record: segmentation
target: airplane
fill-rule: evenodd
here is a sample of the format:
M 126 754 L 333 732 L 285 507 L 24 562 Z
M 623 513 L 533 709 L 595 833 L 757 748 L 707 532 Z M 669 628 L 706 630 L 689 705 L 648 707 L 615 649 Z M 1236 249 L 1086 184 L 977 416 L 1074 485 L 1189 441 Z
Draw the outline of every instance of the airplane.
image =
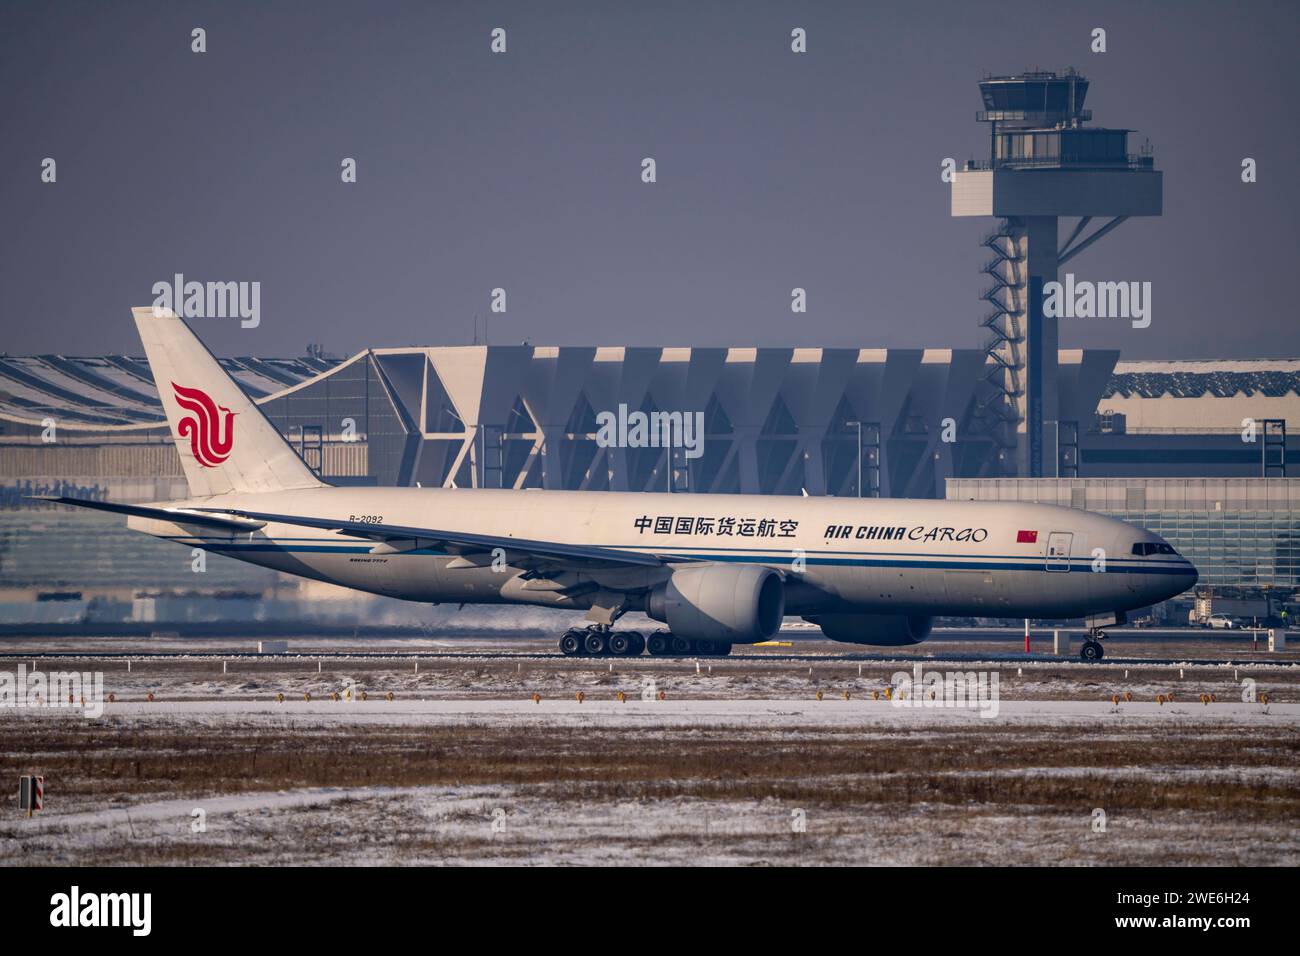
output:
M 1105 626 L 1124 624 L 1127 610 L 1150 606 L 1190 589 L 1199 577 L 1194 566 L 1157 535 L 1113 518 L 1060 506 L 1010 502 L 492 489 L 334 487 L 317 477 L 178 315 L 146 306 L 132 311 L 183 466 L 190 498 L 140 505 L 43 495 L 43 500 L 126 515 L 132 530 L 287 573 L 412 602 L 529 605 L 585 612 L 586 626 L 566 629 L 558 645 L 563 655 L 717 656 L 776 636 L 786 615 L 803 617 L 833 641 L 884 648 L 920 643 L 930 635 L 934 616 L 1085 619 L 1089 634 L 1079 656 L 1100 661 Z M 667 626 L 648 635 L 613 627 L 624 614 L 635 611 Z

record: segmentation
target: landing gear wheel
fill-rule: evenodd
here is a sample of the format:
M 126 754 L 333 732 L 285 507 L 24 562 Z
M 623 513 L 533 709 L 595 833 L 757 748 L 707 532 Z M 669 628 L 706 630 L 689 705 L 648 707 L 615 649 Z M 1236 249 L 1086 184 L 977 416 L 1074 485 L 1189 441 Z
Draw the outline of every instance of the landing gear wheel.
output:
M 694 644 L 695 653 L 701 656 L 713 656 L 718 653 L 717 646 L 713 641 L 707 640 L 696 640 Z
M 646 651 L 646 640 L 639 632 L 628 632 L 627 637 L 630 643 L 629 656 L 640 656 Z
M 614 632 L 609 635 L 607 643 L 609 653 L 616 656 L 629 656 L 633 647 L 628 633 L 620 632 Z
M 682 656 L 688 655 L 692 653 L 694 647 L 693 642 L 687 639 L 675 635 L 672 636 L 670 646 L 672 654 Z
M 1081 660 L 1089 662 L 1100 661 L 1104 656 L 1104 650 L 1101 644 L 1094 640 L 1088 639 L 1082 646 L 1080 654 Z
M 608 650 L 608 635 L 603 631 L 598 629 L 587 631 L 583 641 L 584 650 L 588 654 L 594 656 L 604 655 Z
M 569 630 L 564 634 L 559 643 L 560 650 L 566 656 L 578 656 L 584 653 L 584 646 L 583 639 L 585 635 L 581 631 Z
M 651 634 L 646 641 L 648 651 L 651 656 L 665 656 L 670 653 L 671 645 L 671 633 L 664 631 L 658 631 Z

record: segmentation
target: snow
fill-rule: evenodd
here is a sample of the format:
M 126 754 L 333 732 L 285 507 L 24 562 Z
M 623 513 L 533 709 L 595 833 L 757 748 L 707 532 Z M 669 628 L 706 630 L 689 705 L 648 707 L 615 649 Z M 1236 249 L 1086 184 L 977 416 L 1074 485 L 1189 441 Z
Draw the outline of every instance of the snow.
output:
M 1211 716 L 1215 722 L 1246 726 L 1262 724 L 1300 726 L 1300 703 L 1216 703 L 1206 706 L 1197 701 L 1161 705 L 1153 701 L 1122 702 L 1117 706 L 1107 701 L 1000 700 L 997 717 L 982 717 L 980 709 L 899 704 L 884 699 L 825 697 L 819 702 L 811 695 L 802 699 L 674 699 L 645 701 L 631 695 L 623 704 L 613 699 L 528 699 L 386 699 L 352 700 L 228 700 L 132 701 L 105 703 L 105 718 L 215 722 L 255 718 L 266 721 L 311 719 L 312 724 L 331 725 L 354 723 L 433 726 L 466 723 L 504 724 L 555 723 L 576 726 L 638 726 L 648 724 L 671 726 L 742 726 L 756 720 L 793 723 L 806 727 L 916 728 L 980 722 L 1030 724 L 1093 724 L 1126 723 L 1200 724 Z M 50 708 L 10 711 L 34 719 L 69 719 L 70 711 Z

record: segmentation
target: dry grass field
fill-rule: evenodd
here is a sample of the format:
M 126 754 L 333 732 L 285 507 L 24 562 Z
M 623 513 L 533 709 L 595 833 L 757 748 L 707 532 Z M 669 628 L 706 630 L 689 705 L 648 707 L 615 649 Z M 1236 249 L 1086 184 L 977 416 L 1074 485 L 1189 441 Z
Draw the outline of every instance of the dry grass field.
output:
M 790 660 L 787 652 L 711 661 L 469 657 L 437 659 L 357 658 L 194 658 L 68 659 L 28 661 L 51 670 L 101 670 L 112 701 L 98 720 L 66 711 L 0 709 L 0 779 L 38 772 L 46 778 L 46 811 L 29 821 L 10 803 L 0 816 L 0 864 L 478 864 L 830 864 L 1297 865 L 1300 852 L 1300 667 L 1259 665 L 1081 664 L 1060 660 L 922 663 L 928 669 L 993 671 L 999 678 L 1001 706 L 997 716 L 894 706 L 880 695 L 905 663 L 842 659 Z M 1270 704 L 1241 700 L 1247 680 Z M 666 700 L 642 700 L 650 681 Z M 368 700 L 347 702 L 346 693 L 363 689 Z

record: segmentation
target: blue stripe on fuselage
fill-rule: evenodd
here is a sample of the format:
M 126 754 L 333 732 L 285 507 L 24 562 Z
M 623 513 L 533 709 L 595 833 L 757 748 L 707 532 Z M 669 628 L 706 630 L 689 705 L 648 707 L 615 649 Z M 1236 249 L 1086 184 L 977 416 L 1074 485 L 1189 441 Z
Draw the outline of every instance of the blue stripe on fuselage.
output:
M 1020 558 L 1002 555 L 984 559 L 973 557 L 962 560 L 919 560 L 941 556 L 928 553 L 914 556 L 899 552 L 865 554 L 841 551 L 829 551 L 805 555 L 804 560 L 809 565 L 913 568 L 967 570 L 1003 570 L 1046 571 L 1044 557 Z M 200 546 L 218 553 L 261 552 L 306 553 L 371 554 L 373 546 L 362 544 L 305 544 L 322 539 L 305 538 L 275 539 L 277 543 L 211 542 L 189 536 L 167 536 L 168 540 Z M 790 552 L 786 550 L 766 554 L 734 548 L 731 553 L 706 553 L 711 549 L 691 546 L 663 554 L 668 560 L 675 554 L 693 553 L 691 558 L 733 563 L 771 563 L 774 559 L 786 560 Z M 1137 559 L 1113 559 L 1106 562 L 1106 573 L 1173 574 L 1190 574 L 1190 565 L 1143 561 Z M 395 552 L 387 556 L 417 555 L 451 555 L 446 550 L 431 547 Z M 1091 559 L 1071 559 L 1069 571 L 1092 571 Z M 644 546 L 620 546 L 613 547 L 650 550 Z M 1065 568 L 1051 573 L 1067 573 Z

